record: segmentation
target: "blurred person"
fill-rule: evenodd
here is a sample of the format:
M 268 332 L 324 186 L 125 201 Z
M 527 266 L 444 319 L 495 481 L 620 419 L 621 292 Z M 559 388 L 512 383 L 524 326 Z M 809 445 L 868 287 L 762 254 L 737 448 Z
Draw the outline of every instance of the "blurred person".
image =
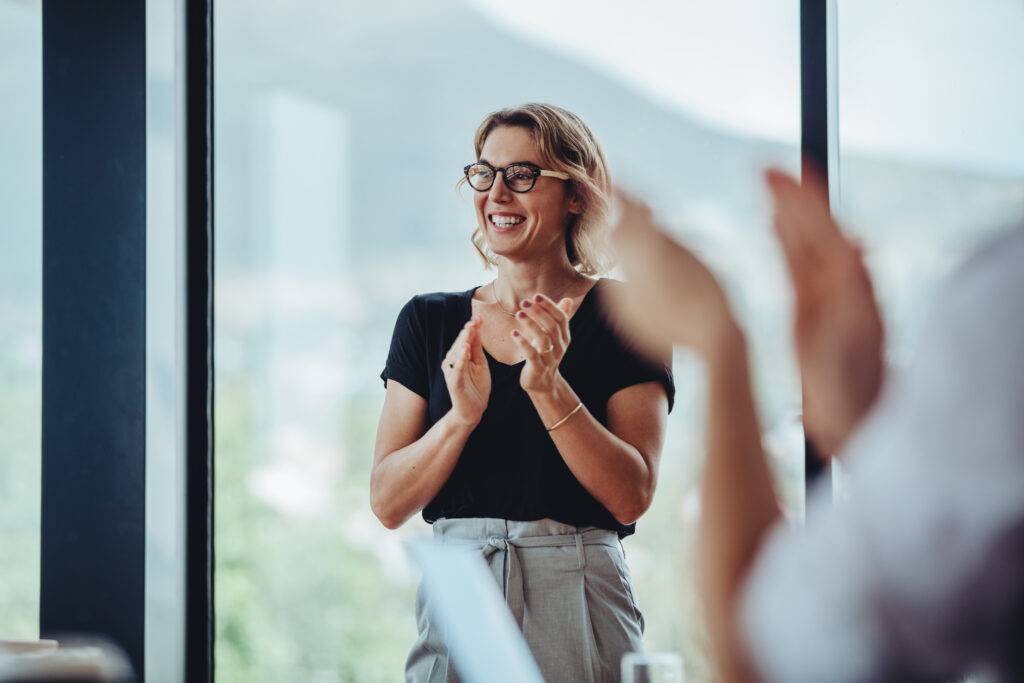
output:
M 859 247 L 842 233 L 830 215 L 825 184 L 809 173 L 803 185 L 782 172 L 768 171 L 767 182 L 775 205 L 774 224 L 795 290 L 795 345 L 805 396 L 807 434 L 823 453 L 839 453 L 848 472 L 847 499 L 833 505 L 827 480 L 816 487 L 807 503 L 806 523 L 800 530 L 783 524 L 762 448 L 750 383 L 745 339 L 714 276 L 696 257 L 657 228 L 648 209 L 626 196 L 614 240 L 632 285 L 610 293 L 607 303 L 641 343 L 690 346 L 707 363 L 709 388 L 708 451 L 703 480 L 700 555 L 702 584 L 713 651 L 725 681 L 784 681 L 951 680 L 975 673 L 983 680 L 1024 680 L 1024 312 L 1018 297 L 1024 290 L 1024 224 L 1011 230 L 981 250 L 947 282 L 937 296 L 918 351 L 906 369 L 888 380 L 883 376 L 883 326 Z
M 604 154 L 585 122 L 564 109 L 544 104 L 529 104 L 488 114 L 475 132 L 475 160 L 464 168 L 464 181 L 473 189 L 477 226 L 471 240 L 486 267 L 497 267 L 496 279 L 462 292 L 415 295 L 400 311 L 383 373 L 386 397 L 379 424 L 371 478 L 371 507 L 383 524 L 392 530 L 420 510 L 440 542 L 472 544 L 482 551 L 547 681 L 618 681 L 621 655 L 642 649 L 643 623 L 621 545 L 652 501 L 667 418 L 675 392 L 668 359 L 649 361 L 622 343 L 598 308 L 596 294 L 622 284 L 596 276 L 605 270 L 609 178 Z M 406 662 L 407 681 L 457 681 L 422 586 L 417 601 L 418 638 Z

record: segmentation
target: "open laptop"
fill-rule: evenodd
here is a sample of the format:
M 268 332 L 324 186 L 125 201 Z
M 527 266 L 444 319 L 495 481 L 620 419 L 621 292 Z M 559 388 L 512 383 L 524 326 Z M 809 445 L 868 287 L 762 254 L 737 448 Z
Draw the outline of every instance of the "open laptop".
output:
M 407 550 L 423 573 L 424 588 L 431 599 L 434 615 L 448 636 L 449 655 L 461 679 L 467 683 L 544 683 L 543 677 L 492 576 L 480 554 L 469 549 L 439 544 L 429 540 L 407 542 Z

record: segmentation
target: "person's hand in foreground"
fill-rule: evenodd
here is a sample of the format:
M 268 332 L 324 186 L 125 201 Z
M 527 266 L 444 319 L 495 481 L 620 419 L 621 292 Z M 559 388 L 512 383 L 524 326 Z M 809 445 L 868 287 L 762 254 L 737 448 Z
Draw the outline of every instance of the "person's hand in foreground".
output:
M 773 225 L 783 251 L 793 285 L 795 302 L 795 323 L 794 338 L 804 394 L 804 425 L 813 443 L 826 455 L 836 454 L 876 400 L 883 380 L 883 326 L 861 250 L 843 235 L 830 213 L 825 185 L 816 174 L 805 172 L 802 184 L 781 170 L 766 171 L 766 181 L 774 203 Z
M 766 460 L 761 449 L 759 428 L 751 389 L 744 337 L 732 315 L 725 295 L 708 268 L 694 255 L 655 226 L 650 210 L 630 197 L 619 194 L 621 213 L 612 240 L 628 282 L 604 302 L 618 328 L 632 341 L 650 352 L 665 344 L 690 346 L 706 361 L 708 371 L 707 458 L 701 488 L 702 498 L 700 527 L 699 572 L 713 652 L 723 681 L 751 681 L 756 679 L 742 641 L 737 620 L 741 590 L 765 532 L 780 516 Z
M 615 193 L 619 216 L 612 235 L 612 244 L 627 279 L 627 286 L 608 289 L 603 302 L 622 333 L 650 357 L 657 357 L 659 350 L 674 345 L 690 347 L 705 358 L 735 340 L 738 330 L 723 291 L 709 269 L 688 250 L 658 228 L 648 207 L 622 191 Z

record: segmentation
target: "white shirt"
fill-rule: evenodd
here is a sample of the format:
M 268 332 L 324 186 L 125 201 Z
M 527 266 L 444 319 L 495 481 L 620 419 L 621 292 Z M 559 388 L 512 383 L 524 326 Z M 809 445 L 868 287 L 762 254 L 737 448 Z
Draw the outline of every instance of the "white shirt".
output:
M 879 402 L 844 452 L 848 497 L 833 506 L 827 486 L 817 486 L 808 503 L 804 528 L 777 525 L 770 533 L 745 586 L 740 615 L 742 632 L 756 667 L 766 681 L 946 680 L 979 669 L 996 680 L 1024 680 L 1024 226 L 1019 226 L 977 253 L 940 291 L 914 357 L 904 372 L 888 383 Z

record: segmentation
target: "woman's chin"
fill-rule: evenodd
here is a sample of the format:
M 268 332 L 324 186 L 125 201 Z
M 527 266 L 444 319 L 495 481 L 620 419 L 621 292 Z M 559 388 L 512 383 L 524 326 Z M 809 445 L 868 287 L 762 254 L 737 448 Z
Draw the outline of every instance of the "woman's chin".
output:
M 514 236 L 506 234 L 496 235 L 488 234 L 487 244 L 490 250 L 497 255 L 507 257 L 514 254 L 521 249 L 521 241 Z

